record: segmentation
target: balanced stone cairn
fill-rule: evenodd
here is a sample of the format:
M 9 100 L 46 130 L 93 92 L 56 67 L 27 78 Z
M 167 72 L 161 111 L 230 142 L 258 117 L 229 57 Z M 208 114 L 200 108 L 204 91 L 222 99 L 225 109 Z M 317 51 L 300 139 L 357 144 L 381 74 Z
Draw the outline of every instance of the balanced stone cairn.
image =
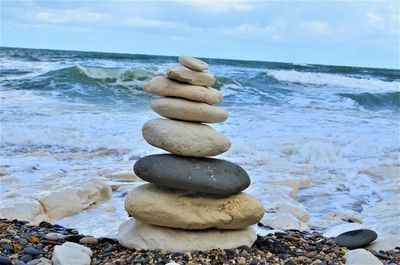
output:
M 166 71 L 166 77 L 157 76 L 143 86 L 146 92 L 159 97 L 151 102 L 152 109 L 164 118 L 153 119 L 145 123 L 142 130 L 143 136 L 148 143 L 171 153 L 146 156 L 138 160 L 134 166 L 134 171 L 138 177 L 151 183 L 138 186 L 128 193 L 125 200 L 125 209 L 131 218 L 120 226 L 118 233 L 118 241 L 125 247 L 137 249 L 158 249 L 170 251 L 185 251 L 196 250 L 203 251 L 217 248 L 224 249 L 246 246 L 250 247 L 257 238 L 255 231 L 249 226 L 257 223 L 263 217 L 264 209 L 259 200 L 243 192 L 250 184 L 250 179 L 246 171 L 236 164 L 223 160 L 206 157 L 222 154 L 231 147 L 230 141 L 223 135 L 204 123 L 217 123 L 225 121 L 229 114 L 223 109 L 213 105 L 224 101 L 221 92 L 211 87 L 215 82 L 215 77 L 207 72 L 208 64 L 200 60 L 182 55 L 179 59 L 180 64 L 171 66 Z

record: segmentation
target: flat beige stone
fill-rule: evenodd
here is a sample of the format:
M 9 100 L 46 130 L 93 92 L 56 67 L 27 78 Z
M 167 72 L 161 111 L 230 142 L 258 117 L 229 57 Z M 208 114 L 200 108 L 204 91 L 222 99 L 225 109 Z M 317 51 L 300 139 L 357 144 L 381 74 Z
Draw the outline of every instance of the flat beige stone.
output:
M 152 145 L 177 155 L 200 157 L 213 156 L 221 154 L 227 151 L 231 145 L 230 141 L 223 135 L 207 125 L 198 123 L 165 119 L 153 119 L 145 123 L 142 129 L 143 136 L 148 143 Z
M 215 77 L 212 75 L 208 73 L 204 72 L 195 71 L 189 68 L 179 64 L 175 65 L 173 65 L 167 68 L 166 73 L 168 78 L 181 82 L 190 84 L 194 85 L 205 86 L 212 86 L 215 82 Z
M 191 57 L 183 55 L 179 57 L 179 62 L 183 65 L 193 70 L 198 71 L 203 71 L 208 69 L 208 64 L 201 60 Z
M 206 103 L 193 101 L 177 98 L 163 97 L 165 98 L 161 98 L 155 99 L 151 102 L 151 106 L 154 111 L 160 115 L 167 118 L 189 121 L 201 122 L 216 123 L 225 121 L 228 117 L 228 113 L 222 108 L 215 106 L 210 105 Z
M 206 229 L 210 228 L 225 229 L 242 229 L 258 222 L 264 216 L 264 208 L 259 200 L 243 192 L 226 197 L 213 197 L 183 190 L 178 190 L 161 188 L 153 184 L 145 184 L 137 187 L 128 193 L 125 200 L 125 208 L 129 215 L 142 222 L 149 224 L 175 228 L 190 229 Z
M 257 238 L 255 231 L 251 228 L 236 230 L 216 230 L 212 229 L 206 230 L 188 230 L 169 228 L 150 225 L 138 221 L 131 218 L 122 224 L 118 231 L 118 240 L 121 245 L 130 249 L 145 250 L 152 250 L 157 249 L 174 252 L 183 252 L 195 250 L 200 251 L 207 251 L 213 249 L 229 249 L 236 248 L 240 246 L 246 246 L 251 247 Z
M 195 101 L 203 102 L 211 104 L 218 104 L 223 101 L 223 96 L 221 92 L 216 89 L 209 87 L 190 85 L 176 82 L 165 77 L 159 76 L 154 78 L 148 82 L 144 84 L 144 91 L 153 95 L 160 96 L 166 96 L 183 98 Z

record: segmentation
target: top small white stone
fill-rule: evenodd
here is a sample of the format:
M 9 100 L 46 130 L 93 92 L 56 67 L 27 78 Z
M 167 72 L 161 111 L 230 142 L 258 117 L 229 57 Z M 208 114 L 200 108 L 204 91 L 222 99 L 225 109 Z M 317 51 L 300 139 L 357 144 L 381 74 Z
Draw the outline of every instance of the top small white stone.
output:
M 203 61 L 200 60 L 195 58 L 183 55 L 179 57 L 179 62 L 183 65 L 193 70 L 198 71 L 203 71 L 208 69 L 208 64 Z

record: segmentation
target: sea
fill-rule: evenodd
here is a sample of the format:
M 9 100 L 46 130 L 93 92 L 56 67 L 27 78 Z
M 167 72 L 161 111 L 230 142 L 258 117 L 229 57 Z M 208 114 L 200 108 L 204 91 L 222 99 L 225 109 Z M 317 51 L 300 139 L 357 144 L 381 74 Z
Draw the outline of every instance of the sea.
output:
M 217 78 L 215 86 L 224 96 L 224 101 L 219 105 L 228 111 L 230 117 L 224 123 L 210 125 L 231 139 L 232 147 L 219 157 L 239 164 L 247 171 L 255 185 L 263 185 L 267 179 L 306 177 L 310 178 L 310 186 L 301 190 L 295 197 L 308 209 L 313 222 L 328 212 L 345 211 L 358 214 L 364 209 L 393 194 L 400 178 L 386 178 L 384 169 L 380 173 L 371 173 L 371 168 L 399 165 L 400 143 L 400 71 L 396 69 L 382 69 L 355 67 L 201 58 L 210 65 L 209 69 Z M 0 52 L 1 133 L 0 154 L 0 169 L 17 179 L 19 189 L 12 191 L 24 195 L 39 193 L 61 180 L 43 177 L 56 173 L 68 173 L 68 178 L 90 178 L 99 177 L 94 172 L 105 170 L 116 171 L 130 170 L 139 157 L 162 152 L 146 143 L 140 130 L 145 121 L 159 116 L 150 109 L 152 96 L 143 92 L 143 84 L 155 76 L 164 74 L 167 67 L 177 62 L 177 57 L 167 56 L 12 48 L 1 47 Z M 77 214 L 53 222 L 76 228 L 81 232 L 101 236 L 115 230 L 127 217 L 123 209 L 124 193 L 115 189 L 111 199 L 93 206 Z M 11 192 L 9 182 L 1 182 L 0 193 Z M 107 180 L 112 185 L 123 185 L 112 180 Z

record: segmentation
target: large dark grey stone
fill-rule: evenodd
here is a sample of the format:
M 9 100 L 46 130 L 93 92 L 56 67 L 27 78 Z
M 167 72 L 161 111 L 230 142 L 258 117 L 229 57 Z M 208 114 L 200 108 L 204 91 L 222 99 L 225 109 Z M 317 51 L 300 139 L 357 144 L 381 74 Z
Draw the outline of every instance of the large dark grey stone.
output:
M 350 249 L 362 248 L 362 247 L 366 246 L 372 242 L 377 238 L 377 234 L 375 231 L 367 229 L 357 229 L 359 230 L 354 230 L 343 233 L 339 235 L 335 238 L 335 243 L 340 246 L 349 248 Z
M 250 179 L 246 171 L 236 164 L 224 160 L 209 158 L 204 158 L 186 157 L 167 154 L 152 155 L 141 158 L 134 164 L 134 171 L 138 177 L 144 180 L 155 184 L 161 186 L 218 195 L 225 196 L 237 193 L 247 188 L 250 184 Z

